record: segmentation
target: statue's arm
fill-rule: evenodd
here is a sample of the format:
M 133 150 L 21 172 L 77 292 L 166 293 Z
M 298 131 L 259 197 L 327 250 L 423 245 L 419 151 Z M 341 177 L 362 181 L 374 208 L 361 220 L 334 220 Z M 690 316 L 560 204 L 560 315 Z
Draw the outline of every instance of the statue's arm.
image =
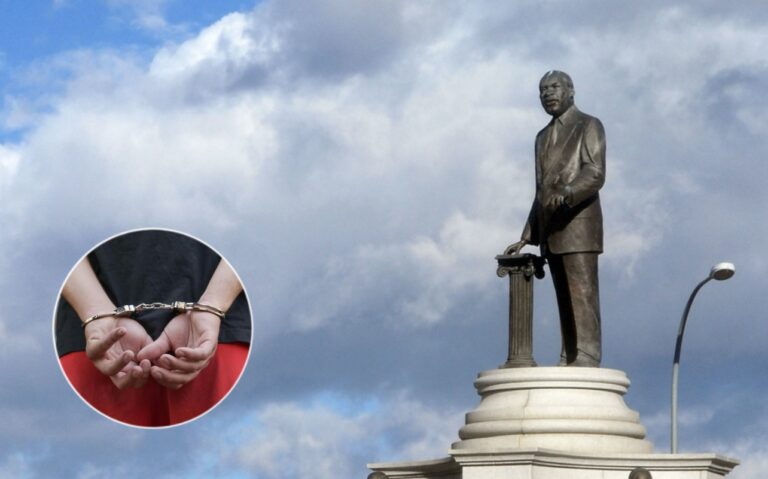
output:
M 581 166 L 579 173 L 568 186 L 570 193 L 568 202 L 571 207 L 575 206 L 591 197 L 600 190 L 605 180 L 605 163 L 606 145 L 604 128 L 599 119 L 592 118 L 584 128 L 583 139 L 580 152 Z
M 537 205 L 537 200 L 534 201 L 519 241 L 512 244 L 507 247 L 504 252 L 505 255 L 514 254 L 519 254 L 520 250 L 527 244 L 538 245 L 538 242 L 534 235 L 534 231 L 536 231 Z
M 539 184 L 540 180 L 537 165 L 537 170 L 536 193 L 528 216 L 520 240 L 508 246 L 504 252 L 505 255 L 514 254 L 518 254 L 523 247 L 528 244 L 535 245 L 539 245 L 537 220 L 538 216 L 538 211 L 541 206 L 538 200 L 539 196 Z M 534 156 L 538 162 L 539 154 L 539 149 L 545 130 L 543 129 L 537 135 L 534 146 Z
M 521 240 L 528 244 L 538 245 L 538 242 L 534 236 L 534 232 L 537 231 L 536 225 L 537 217 L 537 212 L 538 204 L 535 198 L 530 210 L 528 217 L 521 236 Z

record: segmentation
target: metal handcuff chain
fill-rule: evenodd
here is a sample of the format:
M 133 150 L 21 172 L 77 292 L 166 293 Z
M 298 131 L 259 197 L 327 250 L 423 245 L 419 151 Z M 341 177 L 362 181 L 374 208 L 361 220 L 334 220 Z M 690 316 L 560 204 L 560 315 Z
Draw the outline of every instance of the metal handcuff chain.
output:
M 137 313 L 154 310 L 172 310 L 178 313 L 193 311 L 206 312 L 216 315 L 222 321 L 225 316 L 225 312 L 213 306 L 201 303 L 193 302 L 175 301 L 169 304 L 160 302 L 146 303 L 141 303 L 137 305 L 127 305 L 121 306 L 110 312 L 97 314 L 89 317 L 82 322 L 82 327 L 85 328 L 90 322 L 110 316 L 119 317 L 130 317 Z

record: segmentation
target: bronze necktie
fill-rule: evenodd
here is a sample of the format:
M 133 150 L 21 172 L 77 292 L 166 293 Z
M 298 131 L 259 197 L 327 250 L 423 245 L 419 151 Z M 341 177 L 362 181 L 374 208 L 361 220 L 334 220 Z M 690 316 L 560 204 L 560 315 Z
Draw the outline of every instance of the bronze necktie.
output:
M 554 119 L 550 131 L 548 145 L 548 149 L 551 149 L 556 144 L 559 132 L 560 126 L 560 122 L 556 119 Z

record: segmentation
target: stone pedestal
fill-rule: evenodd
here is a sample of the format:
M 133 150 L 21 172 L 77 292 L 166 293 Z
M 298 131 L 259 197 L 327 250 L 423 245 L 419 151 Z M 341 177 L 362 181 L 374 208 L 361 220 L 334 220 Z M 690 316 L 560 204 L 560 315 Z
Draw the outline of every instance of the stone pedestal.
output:
M 637 467 L 642 467 L 651 472 L 653 479 L 722 479 L 739 463 L 735 460 L 714 454 L 604 454 L 600 455 L 572 454 L 546 449 L 499 449 L 485 452 L 452 450 L 449 457 L 436 460 L 369 464 L 369 468 L 382 474 L 389 479 L 628 479 L 630 472 Z
M 482 400 L 477 408 L 466 415 L 466 425 L 459 430 L 460 441 L 452 445 L 455 450 L 487 450 L 495 448 L 544 448 L 572 452 L 597 453 L 648 453 L 654 448 L 645 438 L 645 428 L 640 424 L 638 413 L 628 408 L 623 399 L 630 382 L 622 371 L 609 369 L 570 367 L 539 367 L 516 369 L 499 369 L 482 372 L 474 383 Z
M 369 464 L 369 468 L 377 472 L 379 478 L 445 479 L 626 479 L 634 468 L 643 467 L 651 472 L 654 479 L 713 479 L 725 477 L 739 462 L 713 454 L 652 454 L 652 443 L 645 439 L 645 430 L 640 422 L 638 413 L 628 408 L 623 398 L 630 383 L 623 371 L 597 368 L 559 367 L 495 369 L 481 373 L 474 383 L 481 397 L 480 404 L 466 415 L 466 423 L 459 431 L 459 441 L 453 444 L 448 457 L 436 460 Z
M 509 276 L 509 339 L 508 358 L 502 367 L 507 368 L 529 367 L 536 366 L 533 356 L 532 346 L 533 314 L 533 277 L 542 278 L 544 274 L 543 268 L 544 262 L 543 258 L 530 254 L 520 255 L 500 255 L 496 257 L 498 264 L 497 273 L 499 277 Z

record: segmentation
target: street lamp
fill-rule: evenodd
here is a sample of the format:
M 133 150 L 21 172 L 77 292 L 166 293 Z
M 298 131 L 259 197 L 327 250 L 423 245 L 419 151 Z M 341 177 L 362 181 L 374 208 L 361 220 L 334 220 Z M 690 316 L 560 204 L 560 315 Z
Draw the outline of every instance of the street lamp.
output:
M 680 355 L 684 331 L 690 309 L 694 299 L 699 290 L 708 282 L 713 279 L 721 281 L 731 278 L 735 272 L 735 268 L 733 264 L 728 262 L 722 262 L 715 265 L 711 270 L 708 277 L 702 281 L 695 287 L 690 296 L 687 303 L 680 322 L 677 338 L 673 364 L 672 383 L 671 427 L 671 453 L 677 453 L 677 402 L 678 380 Z

